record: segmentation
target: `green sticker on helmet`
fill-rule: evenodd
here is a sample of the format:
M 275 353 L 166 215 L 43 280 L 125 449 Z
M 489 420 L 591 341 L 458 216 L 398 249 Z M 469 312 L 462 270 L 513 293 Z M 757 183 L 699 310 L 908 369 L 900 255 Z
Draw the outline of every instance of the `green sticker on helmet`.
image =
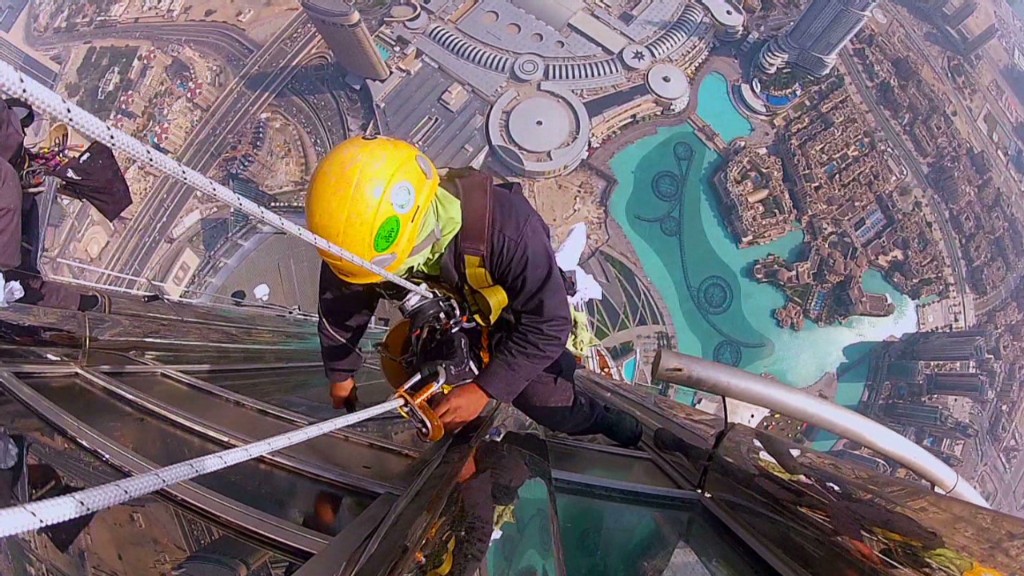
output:
M 390 249 L 397 241 L 401 228 L 401 224 L 400 219 L 396 216 L 392 215 L 383 221 L 378 229 L 374 238 L 374 248 L 377 253 L 382 253 Z

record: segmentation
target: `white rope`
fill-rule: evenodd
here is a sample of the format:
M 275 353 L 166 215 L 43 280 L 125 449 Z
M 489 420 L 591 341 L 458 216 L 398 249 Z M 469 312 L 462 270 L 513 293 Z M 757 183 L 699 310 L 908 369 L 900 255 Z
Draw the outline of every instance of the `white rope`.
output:
M 229 309 L 237 309 L 238 301 L 230 296 L 202 291 L 192 288 L 181 288 L 182 293 L 190 293 L 224 301 L 228 304 L 208 302 L 193 298 L 174 297 L 166 293 L 160 294 L 161 298 L 174 302 L 194 304 Z M 169 283 L 154 281 L 149 279 L 111 271 L 106 269 L 57 257 L 56 262 L 72 267 L 78 268 L 144 283 L 166 290 L 178 287 Z M 97 289 L 116 291 L 134 295 L 150 295 L 155 292 L 104 285 L 88 281 L 61 276 L 51 276 L 51 278 L 65 283 L 82 285 Z M 271 312 L 284 312 L 294 316 L 312 319 L 317 319 L 318 315 L 280 305 L 257 302 L 244 301 L 244 305 L 248 308 L 262 309 Z
M 59 119 L 80 132 L 104 143 L 113 149 L 131 158 L 227 204 L 262 222 L 374 273 L 404 288 L 428 297 L 428 291 L 335 245 L 273 212 L 264 208 L 148 146 L 125 133 L 106 124 L 98 118 L 32 79 L 22 74 L 9 63 L 0 60 L 0 91 L 19 97 L 30 103 L 38 111 Z
M 100 511 L 185 481 L 235 465 L 334 431 L 401 407 L 405 402 L 401 399 L 394 399 L 379 405 L 302 428 L 247 445 L 204 456 L 131 477 L 83 490 L 79 492 L 12 507 L 0 509 L 0 538 L 26 533 Z

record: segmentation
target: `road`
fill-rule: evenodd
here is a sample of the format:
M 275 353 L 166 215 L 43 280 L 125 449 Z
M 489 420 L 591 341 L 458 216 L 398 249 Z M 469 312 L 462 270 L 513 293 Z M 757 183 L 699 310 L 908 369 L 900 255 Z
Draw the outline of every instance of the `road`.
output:
M 956 278 L 957 287 L 965 312 L 972 305 L 958 243 L 942 202 L 935 197 L 935 193 L 929 185 L 925 174 L 913 151 L 909 149 L 901 133 L 896 130 L 885 112 L 877 103 L 871 90 L 859 67 L 847 50 L 841 52 L 840 58 L 848 75 L 853 81 L 862 99 L 893 146 L 901 155 L 918 187 L 924 191 L 932 212 L 936 216 L 941 229 L 943 242 Z
M 236 28 L 224 24 L 205 22 L 191 22 L 187 24 L 169 23 L 125 24 L 114 27 L 99 28 L 65 34 L 54 34 L 41 37 L 29 35 L 26 39 L 31 47 L 40 51 L 80 43 L 115 39 L 128 40 L 138 40 L 143 39 L 167 43 L 178 42 L 201 48 L 224 61 L 232 68 L 241 67 L 249 57 L 260 49 L 260 45 Z
M 908 38 L 916 51 L 922 55 L 935 75 L 944 83 L 958 114 L 971 129 L 973 144 L 980 144 L 991 157 L 994 175 L 994 183 L 1006 193 L 1011 194 L 1020 188 L 1013 176 L 1001 162 L 995 145 L 973 119 L 975 117 L 952 87 L 948 85 L 946 73 L 939 64 L 941 58 L 932 57 L 918 31 L 913 30 L 908 26 L 904 26 Z M 1024 266 L 1017 262 L 998 289 L 975 302 L 975 312 L 979 314 L 987 311 L 1005 302 L 1019 283 L 1024 273 Z M 1010 205 L 1018 221 L 1024 221 L 1024 206 L 1019 195 L 1015 194 L 1010 197 Z M 999 104 L 990 100 L 986 87 L 979 88 L 990 108 L 999 109 Z
M 160 23 L 123 25 L 29 39 L 34 48 L 43 50 L 91 41 L 118 40 L 146 40 L 167 44 L 179 42 L 222 61 L 235 77 L 201 124 L 185 143 L 177 158 L 202 172 L 208 171 L 219 155 L 212 152 L 225 144 L 222 138 L 227 137 L 275 96 L 281 111 L 307 133 L 317 154 L 322 154 L 348 134 L 342 103 L 331 93 L 324 95 L 324 89 L 309 89 L 303 84 L 310 81 L 311 72 L 293 66 L 306 63 L 302 59 L 315 38 L 300 12 L 263 48 L 236 27 L 213 23 L 164 24 Z M 142 275 L 159 249 L 160 242 L 191 196 L 166 196 L 178 185 L 162 177 L 140 208 L 138 223 L 132 222 L 121 241 L 112 247 L 105 265 L 108 270 L 126 272 L 115 267 L 126 261 L 132 266 L 131 275 Z M 303 27 L 307 29 L 290 49 L 279 46 L 283 41 Z M 163 198 L 161 205 L 170 209 L 160 214 L 145 204 Z M 124 286 L 134 282 L 104 277 L 99 281 Z M 193 147 L 199 141 L 212 151 L 209 157 Z M 259 79 L 254 92 L 245 88 L 253 78 Z M 208 142 L 207 135 L 215 131 L 221 137 Z M 147 223 L 155 218 L 160 219 L 161 225 Z M 137 245 L 151 245 L 149 250 L 141 250 Z M 316 60 L 318 55 L 314 54 L 308 60 Z M 294 82 L 287 81 L 294 72 Z
M 303 13 L 298 13 L 258 52 L 253 55 L 187 140 L 177 155 L 178 161 L 202 173 L 209 171 L 219 158 L 234 133 L 255 114 L 262 110 L 289 81 L 297 63 L 302 61 L 318 39 Z M 122 237 L 106 254 L 105 268 L 133 276 L 145 277 L 147 268 L 163 243 L 159 240 L 165 237 L 195 192 L 169 177 L 163 176 L 157 180 Z M 134 281 L 118 278 L 102 278 L 100 282 L 123 286 L 132 285 Z M 257 73 L 262 78 L 256 87 L 248 87 L 246 83 Z
M 984 484 L 990 489 L 990 504 L 994 508 L 1013 515 L 1019 515 L 1024 506 L 1018 498 L 1016 489 L 1024 480 L 1024 459 L 1019 459 L 1008 468 L 1004 467 L 1005 460 L 999 454 L 987 425 L 989 419 L 985 414 L 976 419 L 972 418 L 979 427 L 979 436 L 968 442 L 964 450 L 965 456 L 969 454 L 974 464 L 966 460 L 962 469 L 972 471 L 972 477 L 967 477 L 977 486 Z

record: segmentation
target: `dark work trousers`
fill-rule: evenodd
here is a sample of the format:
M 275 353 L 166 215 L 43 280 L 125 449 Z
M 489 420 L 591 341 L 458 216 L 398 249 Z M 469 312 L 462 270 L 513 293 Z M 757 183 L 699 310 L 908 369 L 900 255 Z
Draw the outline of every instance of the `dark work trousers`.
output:
M 22 254 L 22 207 L 24 199 L 18 174 L 8 162 L 0 160 L 0 268 L 6 281 L 19 280 L 25 291 L 25 296 L 17 301 L 19 303 L 74 310 L 78 308 L 81 296 L 78 292 L 63 285 L 45 282 L 39 274 L 24 269 Z
M 573 435 L 600 434 L 604 430 L 605 414 L 602 404 L 575 386 L 574 373 L 577 365 L 575 357 L 566 349 L 560 357 L 540 374 L 531 380 L 524 389 L 513 401 L 514 406 L 540 425 L 555 431 Z

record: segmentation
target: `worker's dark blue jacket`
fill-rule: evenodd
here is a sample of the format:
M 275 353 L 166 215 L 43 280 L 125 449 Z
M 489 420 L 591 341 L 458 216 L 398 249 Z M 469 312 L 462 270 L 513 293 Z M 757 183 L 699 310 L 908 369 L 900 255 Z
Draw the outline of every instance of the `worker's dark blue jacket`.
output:
M 549 228 L 522 194 L 518 184 L 502 184 L 494 187 L 489 243 L 485 264 L 495 283 L 503 287 L 510 299 L 505 312 L 494 326 L 490 361 L 475 381 L 491 396 L 501 401 L 511 402 L 530 381 L 555 363 L 563 353 L 572 326 L 565 285 L 552 250 Z M 354 374 L 362 366 L 362 358 L 357 348 L 381 297 L 378 287 L 371 285 L 354 285 L 340 279 L 324 264 L 320 277 L 320 314 L 319 333 L 326 373 L 331 381 L 341 381 Z M 440 280 L 449 287 L 458 288 L 465 285 L 464 257 L 457 235 L 444 252 Z M 463 221 L 471 217 L 463 212 Z

